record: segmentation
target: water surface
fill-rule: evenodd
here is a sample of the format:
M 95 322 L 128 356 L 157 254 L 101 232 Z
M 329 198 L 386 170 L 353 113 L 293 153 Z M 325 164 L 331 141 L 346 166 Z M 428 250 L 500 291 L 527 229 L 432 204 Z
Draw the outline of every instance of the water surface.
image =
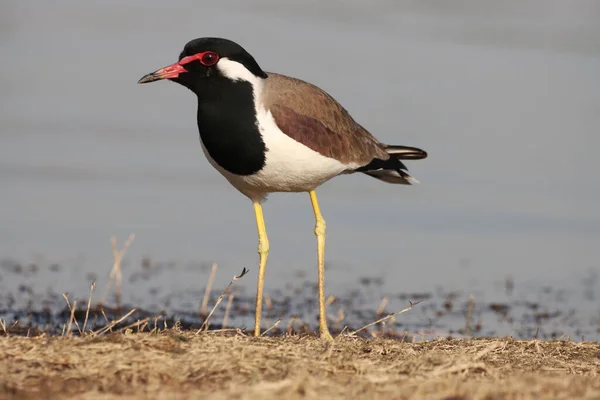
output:
M 223 288 L 243 266 L 256 271 L 256 229 L 251 204 L 210 167 L 199 147 L 193 94 L 174 84 L 135 85 L 140 76 L 173 62 L 188 39 L 203 36 L 223 36 L 237 41 L 253 54 L 263 68 L 312 81 L 339 99 L 358 121 L 384 142 L 417 146 L 430 152 L 428 160 L 408 163 L 412 174 L 423 183 L 412 188 L 388 185 L 365 176 L 340 176 L 318 190 L 327 226 L 327 292 L 341 297 L 359 289 L 361 277 L 379 277 L 383 283 L 370 293 L 374 302 L 385 295 L 446 291 L 474 295 L 481 303 L 517 301 L 505 294 L 504 281 L 510 276 L 522 298 L 539 298 L 545 286 L 565 294 L 556 306 L 574 310 L 590 327 L 600 316 L 593 294 L 600 289 L 596 276 L 600 257 L 600 182 L 597 178 L 600 118 L 600 6 L 590 1 L 536 1 L 487 4 L 471 1 L 407 4 L 349 1 L 322 2 L 227 1 L 217 2 L 103 1 L 79 2 L 63 0 L 50 3 L 6 1 L 0 5 L 0 47 L 3 57 L 0 79 L 0 256 L 22 263 L 61 264 L 62 273 L 27 278 L 38 291 L 68 292 L 85 296 L 92 273 L 105 283 L 111 264 L 109 234 L 123 240 L 131 231 L 138 235 L 126 258 L 132 274 L 144 257 L 177 265 L 176 272 L 160 275 L 163 292 L 201 293 L 208 275 L 206 268 L 191 276 L 181 271 L 215 262 L 221 266 L 214 286 Z M 316 280 L 316 247 L 310 203 L 307 194 L 275 194 L 264 207 L 271 248 L 265 290 L 272 295 L 292 282 Z M 15 292 L 21 279 L 5 271 L 0 274 L 1 292 Z M 128 301 L 148 299 L 138 284 L 129 282 L 124 289 Z M 255 284 L 253 275 L 236 283 L 251 293 Z M 400 310 L 407 302 L 398 295 L 387 307 Z M 182 308 L 194 308 L 200 299 L 190 294 Z M 428 323 L 425 314 L 413 313 L 417 322 Z M 574 334 L 575 328 L 564 325 L 565 334 Z

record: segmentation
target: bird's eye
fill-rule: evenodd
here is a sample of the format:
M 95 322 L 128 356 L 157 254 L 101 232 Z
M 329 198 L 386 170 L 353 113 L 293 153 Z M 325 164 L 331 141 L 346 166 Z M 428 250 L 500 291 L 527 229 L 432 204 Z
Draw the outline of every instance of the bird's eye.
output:
M 210 52 L 205 52 L 200 59 L 200 61 L 203 65 L 207 66 L 211 66 L 217 63 L 219 57 L 216 53 Z

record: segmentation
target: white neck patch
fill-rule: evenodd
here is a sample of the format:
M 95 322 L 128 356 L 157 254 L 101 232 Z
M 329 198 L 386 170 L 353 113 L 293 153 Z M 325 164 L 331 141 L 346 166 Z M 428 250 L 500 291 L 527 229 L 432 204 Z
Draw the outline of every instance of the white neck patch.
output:
M 262 81 L 262 78 L 257 77 L 251 72 L 242 64 L 236 61 L 233 61 L 225 57 L 219 60 L 216 66 L 223 75 L 228 78 L 235 81 L 240 80 L 248 81 L 253 84 Z
M 260 99 L 260 95 L 262 91 L 263 83 L 264 79 L 256 76 L 251 72 L 242 64 L 224 57 L 219 60 L 216 66 L 221 73 L 230 80 L 237 81 L 241 80 L 249 82 L 252 86 L 256 104 L 261 104 Z

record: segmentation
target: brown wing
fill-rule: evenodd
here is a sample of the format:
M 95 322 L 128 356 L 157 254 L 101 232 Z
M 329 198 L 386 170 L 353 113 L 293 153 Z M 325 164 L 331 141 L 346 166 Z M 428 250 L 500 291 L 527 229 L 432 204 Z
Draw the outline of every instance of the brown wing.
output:
M 375 158 L 386 160 L 390 157 L 380 142 L 354 120 L 350 115 L 335 99 L 319 88 L 307 82 L 274 73 L 268 73 L 262 99 L 263 103 L 271 112 L 279 128 L 290 137 L 324 156 L 336 159 L 345 164 L 354 163 L 362 166 L 368 164 Z

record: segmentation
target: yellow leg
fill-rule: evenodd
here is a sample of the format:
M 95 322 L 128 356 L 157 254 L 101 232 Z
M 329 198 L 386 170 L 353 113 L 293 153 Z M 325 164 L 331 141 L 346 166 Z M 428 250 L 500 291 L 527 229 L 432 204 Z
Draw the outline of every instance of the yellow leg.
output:
M 325 296 L 324 269 L 324 255 L 326 224 L 321 214 L 315 190 L 309 192 L 314 212 L 316 223 L 314 232 L 317 237 L 318 255 L 318 280 L 319 302 L 319 329 L 321 338 L 330 341 L 334 340 L 327 327 Z
M 260 202 L 256 201 L 253 204 L 255 213 L 258 232 L 258 251 L 260 258 L 258 277 L 256 302 L 255 317 L 255 323 L 254 336 L 260 336 L 260 327 L 262 308 L 262 303 L 264 283 L 265 268 L 269 249 L 269 243 L 266 231 L 262 209 Z

